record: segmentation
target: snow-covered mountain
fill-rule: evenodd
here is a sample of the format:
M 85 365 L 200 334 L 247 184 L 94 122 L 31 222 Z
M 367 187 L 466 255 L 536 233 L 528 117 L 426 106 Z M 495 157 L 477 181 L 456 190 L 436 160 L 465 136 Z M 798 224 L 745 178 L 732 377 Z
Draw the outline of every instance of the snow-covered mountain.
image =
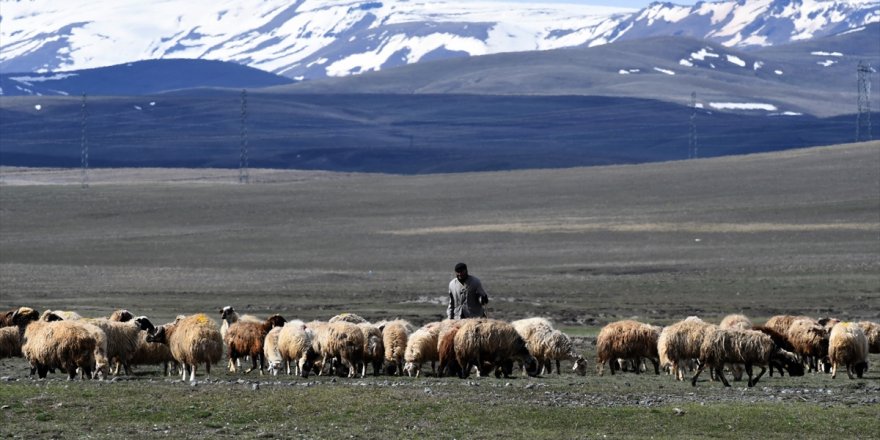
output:
M 252 3 L 235 0 L 152 0 L 69 0 L 63 1 L 0 1 L 0 70 L 4 72 L 58 72 L 107 66 L 148 59 L 185 58 L 230 61 L 297 79 L 343 76 L 429 60 L 588 45 L 595 46 L 616 41 L 663 35 L 691 36 L 742 49 L 775 45 L 834 34 L 880 20 L 880 0 L 733 0 L 699 3 L 691 7 L 658 2 L 641 11 L 618 8 L 545 3 L 527 4 L 498 1 L 434 0 L 266 0 Z

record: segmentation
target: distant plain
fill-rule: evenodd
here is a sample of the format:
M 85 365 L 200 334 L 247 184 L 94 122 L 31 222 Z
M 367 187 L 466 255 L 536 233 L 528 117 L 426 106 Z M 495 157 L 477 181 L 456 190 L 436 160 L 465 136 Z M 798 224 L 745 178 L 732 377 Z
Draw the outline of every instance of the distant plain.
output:
M 575 338 L 576 348 L 590 361 L 587 377 L 551 374 L 537 379 L 368 377 L 363 379 L 270 377 L 227 373 L 219 364 L 194 386 L 161 376 L 154 366 L 140 366 L 133 376 L 107 382 L 66 382 L 58 373 L 47 380 L 30 379 L 23 359 L 0 360 L 0 436 L 70 438 L 234 437 L 239 438 L 549 438 L 815 437 L 872 438 L 880 437 L 878 355 L 870 355 L 871 369 L 863 380 L 812 373 L 802 378 L 764 376 L 754 389 L 736 381 L 729 390 L 705 377 L 696 386 L 651 374 L 596 375 L 593 339 L 601 325 L 627 317 L 661 325 L 695 314 L 716 323 L 727 313 L 744 313 L 758 323 L 779 312 L 851 320 L 880 320 L 880 141 L 755 155 L 626 166 L 408 176 L 252 169 L 249 184 L 238 184 L 235 170 L 91 169 L 84 189 L 79 169 L 0 169 L 0 311 L 21 305 L 77 311 L 86 316 L 102 316 L 122 307 L 164 323 L 178 314 L 205 312 L 218 319 L 217 309 L 226 305 L 261 317 L 277 312 L 289 319 L 326 319 L 340 312 L 354 312 L 372 320 L 401 317 L 420 325 L 444 316 L 446 285 L 456 262 L 465 260 L 490 292 L 489 316 L 505 320 L 544 315 Z

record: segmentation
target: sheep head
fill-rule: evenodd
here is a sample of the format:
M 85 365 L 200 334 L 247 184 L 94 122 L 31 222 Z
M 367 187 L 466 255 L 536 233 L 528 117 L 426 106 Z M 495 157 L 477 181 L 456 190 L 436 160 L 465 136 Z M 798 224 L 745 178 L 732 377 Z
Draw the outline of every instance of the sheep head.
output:
M 281 316 L 276 314 L 269 317 L 266 321 L 266 324 L 269 330 L 276 327 L 283 327 L 287 320 Z
M 585 376 L 587 371 L 587 363 L 586 359 L 579 355 L 575 357 L 572 370 L 577 374 L 581 376 Z
M 47 310 L 41 315 L 40 320 L 43 321 L 48 322 L 61 321 L 65 319 L 61 317 L 61 316 L 50 310 Z
M 39 313 L 35 310 L 28 307 L 21 307 L 12 314 L 11 321 L 13 324 L 23 329 L 29 324 L 34 321 L 37 321 L 40 317 Z
M 236 314 L 236 313 L 232 306 L 226 306 L 219 310 L 220 316 L 221 314 L 221 319 L 226 320 Z
M 149 319 L 145 316 L 140 316 L 134 319 L 136 326 L 142 330 L 146 331 L 149 333 L 153 333 L 156 329 Z
M 770 362 L 783 367 L 788 371 L 790 376 L 804 376 L 805 372 L 803 365 L 798 357 L 794 354 L 780 348 L 777 348 L 771 355 Z
M 167 332 L 165 326 L 161 326 L 156 328 L 152 331 L 150 331 L 146 337 L 146 342 L 157 343 L 163 343 L 167 344 Z
M 112 321 L 122 322 L 126 322 L 131 320 L 135 318 L 131 312 L 126 309 L 121 309 L 113 312 L 109 319 Z

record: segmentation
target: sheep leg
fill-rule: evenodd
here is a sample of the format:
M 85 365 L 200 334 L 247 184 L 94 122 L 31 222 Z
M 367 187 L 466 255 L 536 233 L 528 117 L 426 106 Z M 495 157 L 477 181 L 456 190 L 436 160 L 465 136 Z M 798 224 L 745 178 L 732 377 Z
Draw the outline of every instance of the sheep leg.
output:
M 723 372 L 723 363 L 722 366 L 715 367 L 714 370 L 716 374 L 716 377 L 720 378 L 725 387 L 729 387 L 731 386 L 729 382 L 727 380 Z
M 641 374 L 641 365 L 643 361 L 642 357 L 637 357 L 634 359 L 634 363 L 633 368 L 635 373 L 637 374 Z
M 758 374 L 752 381 L 752 384 L 749 386 L 753 386 L 758 383 L 759 379 L 762 377 L 766 370 L 766 368 L 762 366 L 760 366 L 761 370 Z M 750 365 L 748 368 L 747 366 L 747 371 L 750 370 Z
M 854 379 L 852 372 L 852 369 L 853 365 L 851 364 L 847 364 L 846 367 L 846 369 L 849 379 L 852 380 Z
M 706 364 L 702 363 L 701 363 L 691 380 L 692 386 L 696 386 L 697 379 L 702 372 Z
M 650 358 L 650 360 L 652 363 L 654 367 L 655 371 L 655 375 L 660 375 L 659 360 L 655 360 L 654 358 Z
M 561 369 L 560 360 L 558 359 L 555 360 L 557 374 L 560 375 L 561 375 Z M 576 361 L 575 364 L 576 366 Z

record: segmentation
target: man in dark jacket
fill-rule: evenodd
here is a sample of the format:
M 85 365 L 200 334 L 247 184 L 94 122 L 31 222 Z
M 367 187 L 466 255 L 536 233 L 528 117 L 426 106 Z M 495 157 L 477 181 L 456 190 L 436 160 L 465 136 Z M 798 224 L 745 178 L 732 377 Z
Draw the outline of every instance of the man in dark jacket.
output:
M 465 263 L 457 263 L 454 269 L 456 277 L 449 282 L 449 303 L 447 309 L 447 318 L 452 319 L 477 318 L 486 316 L 483 306 L 488 303 L 488 296 L 477 277 L 469 275 L 467 267 Z

